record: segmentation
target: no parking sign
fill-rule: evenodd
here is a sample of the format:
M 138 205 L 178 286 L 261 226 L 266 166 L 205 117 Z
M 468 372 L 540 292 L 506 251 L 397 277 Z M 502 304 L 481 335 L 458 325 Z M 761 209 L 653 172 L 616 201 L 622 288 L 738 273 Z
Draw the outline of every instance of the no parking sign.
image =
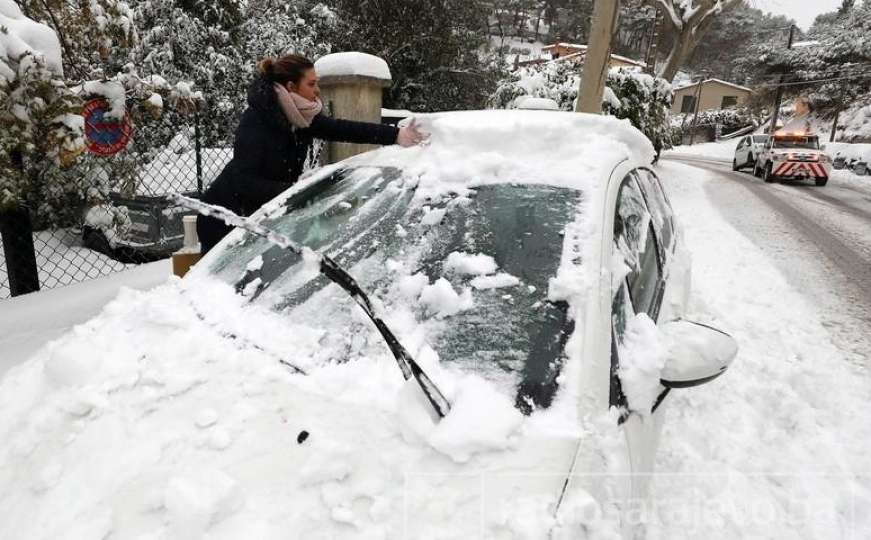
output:
M 106 117 L 110 109 L 105 99 L 95 99 L 86 103 L 82 113 L 85 123 L 85 137 L 88 150 L 94 154 L 106 156 L 114 154 L 122 150 L 129 143 L 132 132 L 132 124 L 127 113 L 121 120 L 111 119 Z

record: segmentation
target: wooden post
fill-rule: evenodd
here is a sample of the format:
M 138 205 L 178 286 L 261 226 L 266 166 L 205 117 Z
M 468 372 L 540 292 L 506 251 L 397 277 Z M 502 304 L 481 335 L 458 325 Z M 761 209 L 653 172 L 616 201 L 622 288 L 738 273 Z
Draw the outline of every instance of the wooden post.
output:
M 330 108 L 330 113 L 336 118 L 377 123 L 381 122 L 382 93 L 384 88 L 389 86 L 392 80 L 383 60 L 364 53 L 337 53 L 320 58 L 315 64 L 315 69 L 318 74 L 322 102 Z M 336 162 L 378 147 L 373 145 L 329 142 L 327 153 L 329 163 Z M 358 72 L 357 66 L 378 63 L 384 66 L 382 76 L 376 76 L 365 71 Z
M 585 57 L 577 102 L 576 111 L 597 114 L 602 112 L 602 99 L 610 61 L 612 41 L 616 28 L 619 12 L 619 0 L 597 0 L 594 5 L 593 22 L 590 33 L 590 38 Z

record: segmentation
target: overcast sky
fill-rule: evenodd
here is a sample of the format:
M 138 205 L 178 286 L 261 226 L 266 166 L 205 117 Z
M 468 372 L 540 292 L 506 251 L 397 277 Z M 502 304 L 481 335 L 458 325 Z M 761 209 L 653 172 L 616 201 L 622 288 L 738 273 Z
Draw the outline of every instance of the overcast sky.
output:
M 815 17 L 819 14 L 836 10 L 841 5 L 841 0 L 751 0 L 751 4 L 761 10 L 777 14 L 781 14 L 794 19 L 803 30 L 807 30 L 812 23 Z

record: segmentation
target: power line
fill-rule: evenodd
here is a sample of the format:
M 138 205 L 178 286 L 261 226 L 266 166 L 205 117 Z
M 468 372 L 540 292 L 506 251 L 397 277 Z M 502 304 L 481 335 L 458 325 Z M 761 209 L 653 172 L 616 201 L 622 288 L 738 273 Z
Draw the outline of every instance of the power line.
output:
M 871 78 L 871 70 L 863 72 L 837 77 L 824 78 L 820 79 L 803 80 L 755 85 L 758 87 L 765 87 L 769 88 L 795 86 L 805 85 L 843 80 L 856 79 Z

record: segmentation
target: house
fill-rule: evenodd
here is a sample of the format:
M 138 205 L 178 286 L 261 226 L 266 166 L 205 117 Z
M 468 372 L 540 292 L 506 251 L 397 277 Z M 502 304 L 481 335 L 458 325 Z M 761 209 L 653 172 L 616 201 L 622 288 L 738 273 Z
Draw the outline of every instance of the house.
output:
M 548 45 L 541 48 L 541 57 L 530 60 L 517 62 L 519 66 L 544 63 L 555 60 L 575 61 L 581 64 L 584 62 L 587 50 L 587 45 L 564 43 L 555 43 L 557 44 Z M 644 69 L 647 64 L 620 55 L 612 54 L 609 66 L 611 68 L 628 67 Z
M 717 79 L 707 79 L 701 82 L 701 90 L 698 82 L 681 86 L 674 88 L 674 98 L 672 109 L 672 114 L 689 113 L 694 113 L 696 109 L 696 98 L 699 102 L 698 111 L 725 109 L 731 107 L 742 106 L 748 99 L 753 90 L 733 83 Z

